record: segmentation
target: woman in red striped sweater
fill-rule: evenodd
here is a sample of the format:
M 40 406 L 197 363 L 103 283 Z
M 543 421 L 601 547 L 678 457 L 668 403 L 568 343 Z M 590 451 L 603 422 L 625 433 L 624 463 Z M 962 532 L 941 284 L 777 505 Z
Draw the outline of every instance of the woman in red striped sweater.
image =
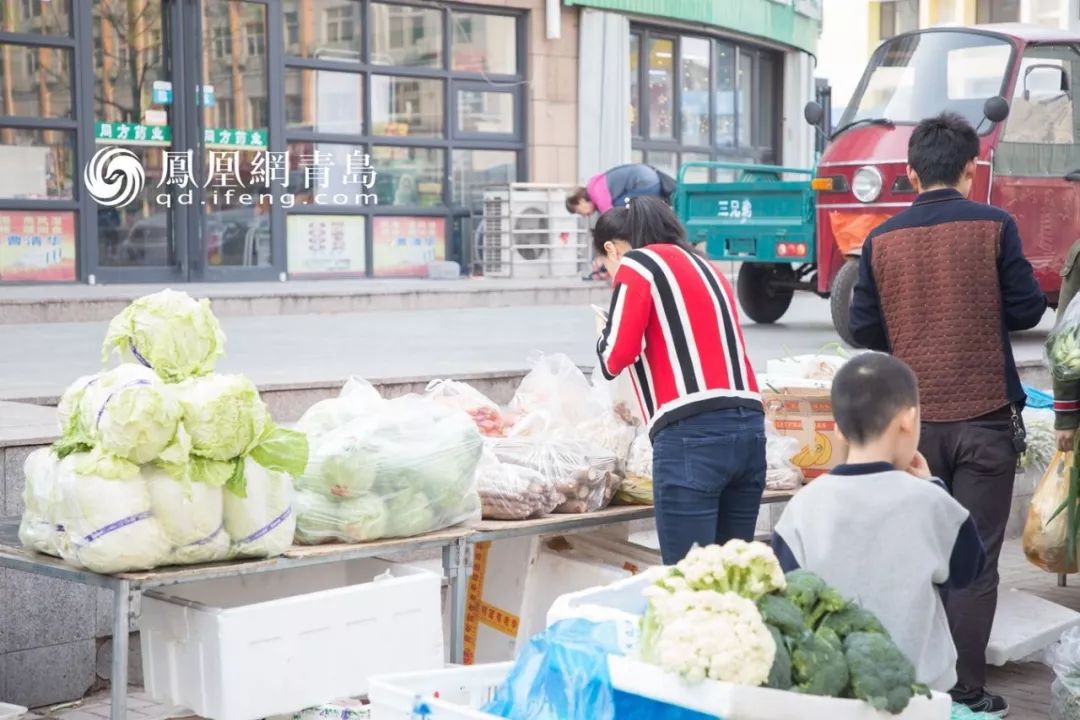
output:
M 723 543 L 732 538 L 752 540 L 766 475 L 764 414 L 755 376 L 748 358 L 731 285 L 726 278 L 695 253 L 674 213 L 661 199 L 640 196 L 603 214 L 594 229 L 594 245 L 615 281 L 608 320 L 597 347 L 602 372 L 610 380 L 627 370 L 650 421 L 649 430 L 654 450 L 653 477 L 657 527 L 664 564 L 679 562 L 693 545 Z

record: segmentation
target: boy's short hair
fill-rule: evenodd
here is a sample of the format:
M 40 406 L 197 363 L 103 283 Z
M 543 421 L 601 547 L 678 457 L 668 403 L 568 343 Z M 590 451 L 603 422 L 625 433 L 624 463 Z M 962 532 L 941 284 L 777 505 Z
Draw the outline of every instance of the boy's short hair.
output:
M 838 429 L 849 442 L 855 445 L 865 445 L 881 436 L 900 412 L 919 405 L 919 401 L 916 376 L 909 366 L 899 359 L 883 353 L 871 352 L 856 356 L 841 367 L 834 378 L 831 392 L 833 412 Z
M 920 122 L 911 135 L 908 145 L 908 166 L 918 174 L 921 183 L 925 188 L 937 185 L 955 186 L 959 183 L 965 166 L 980 154 L 980 145 L 977 133 L 968 121 L 958 114 L 947 112 Z
M 568 212 L 572 214 L 576 212 L 577 207 L 580 202 L 590 199 L 585 187 L 581 187 L 577 187 L 566 196 L 565 205 Z

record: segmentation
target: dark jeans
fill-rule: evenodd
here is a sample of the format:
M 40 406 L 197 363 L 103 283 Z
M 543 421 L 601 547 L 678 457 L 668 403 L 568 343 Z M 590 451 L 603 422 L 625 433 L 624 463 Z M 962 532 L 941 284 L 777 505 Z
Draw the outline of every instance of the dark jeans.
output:
M 737 408 L 704 413 L 675 423 L 659 431 L 653 441 L 653 485 L 656 521 L 663 563 L 674 564 L 683 558 L 693 545 L 723 544 L 734 537 L 752 541 L 765 483 L 766 468 L 764 414 L 746 409 Z
M 958 654 L 958 691 L 972 692 L 984 689 L 986 678 L 985 654 L 995 615 L 999 582 L 998 563 L 1011 507 L 1017 460 L 1017 453 L 1012 443 L 1012 429 L 1008 418 L 977 420 L 954 423 L 927 423 L 923 425 L 920 447 L 934 475 L 944 481 L 951 493 L 972 515 L 987 553 L 986 570 L 968 588 L 949 589 L 944 597 L 951 630 Z

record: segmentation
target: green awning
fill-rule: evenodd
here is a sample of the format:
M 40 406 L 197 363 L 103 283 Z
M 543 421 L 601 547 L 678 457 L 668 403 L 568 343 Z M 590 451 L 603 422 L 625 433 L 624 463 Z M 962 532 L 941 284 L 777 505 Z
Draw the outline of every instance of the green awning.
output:
M 668 18 L 702 23 L 744 34 L 756 36 L 799 49 L 812 54 L 816 52 L 817 41 L 820 32 L 821 0 L 563 0 L 567 6 L 584 6 L 619 12 Z

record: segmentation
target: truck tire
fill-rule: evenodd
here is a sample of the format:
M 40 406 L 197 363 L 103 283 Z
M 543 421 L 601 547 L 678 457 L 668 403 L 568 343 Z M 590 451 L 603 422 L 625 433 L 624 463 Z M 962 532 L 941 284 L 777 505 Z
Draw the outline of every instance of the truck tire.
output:
M 739 302 L 747 317 L 759 324 L 773 324 L 784 315 L 790 306 L 794 295 L 794 287 L 777 287 L 777 281 L 791 283 L 795 281 L 794 269 L 789 264 L 743 263 L 740 268 L 737 280 L 737 293 Z
M 855 285 L 858 278 L 859 263 L 857 259 L 849 259 L 839 270 L 834 280 L 830 294 L 830 306 L 833 325 L 842 340 L 852 347 L 859 347 L 850 330 L 850 309 Z

